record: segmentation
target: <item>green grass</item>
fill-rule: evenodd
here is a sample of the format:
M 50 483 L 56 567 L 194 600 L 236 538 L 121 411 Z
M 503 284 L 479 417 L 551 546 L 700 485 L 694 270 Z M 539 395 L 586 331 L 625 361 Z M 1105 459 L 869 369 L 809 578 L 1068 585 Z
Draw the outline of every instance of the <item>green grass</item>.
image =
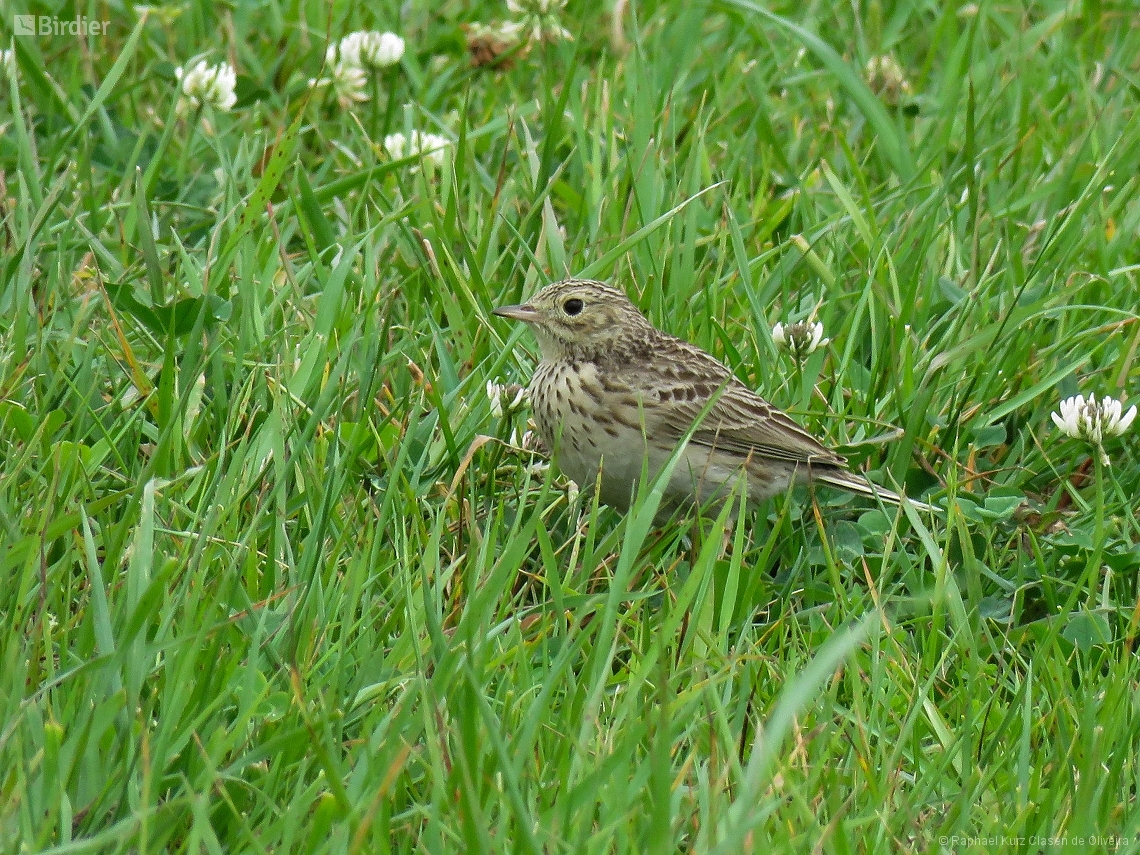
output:
M 190 3 L 140 19 L 118 4 L 65 6 L 59 17 L 111 17 L 110 36 L 14 38 L 19 74 L 0 99 L 0 852 L 625 852 L 1140 851 L 1140 522 L 1140 428 L 1106 444 L 1111 466 L 1049 422 L 1062 396 L 1140 393 L 1140 177 L 1140 34 L 1130 2 L 824 3 L 665 0 L 627 7 L 620 50 L 601 5 L 573 2 L 563 17 L 576 39 L 538 47 L 506 71 L 469 68 L 460 23 L 507 17 L 495 3 L 348 3 Z M 944 520 L 893 513 L 827 490 L 777 499 L 743 515 L 652 529 L 652 495 L 626 517 L 567 494 L 565 480 L 508 444 L 527 414 L 491 415 L 485 382 L 525 382 L 537 354 L 528 333 L 488 314 L 563 275 L 585 271 L 623 286 L 656 324 L 722 357 L 743 380 L 844 450 L 874 478 L 950 508 Z M 323 93 L 305 100 L 329 39 L 362 28 L 397 29 L 409 42 L 404 62 L 352 116 Z M 174 68 L 199 54 L 237 64 L 240 101 L 232 113 L 176 120 Z M 412 127 L 445 134 L 456 142 L 441 170 L 386 158 L 382 135 Z M 772 345 L 771 324 L 817 316 L 832 342 L 797 368 Z M 913 90 L 895 104 L 868 89 L 862 69 L 879 54 L 895 55 Z

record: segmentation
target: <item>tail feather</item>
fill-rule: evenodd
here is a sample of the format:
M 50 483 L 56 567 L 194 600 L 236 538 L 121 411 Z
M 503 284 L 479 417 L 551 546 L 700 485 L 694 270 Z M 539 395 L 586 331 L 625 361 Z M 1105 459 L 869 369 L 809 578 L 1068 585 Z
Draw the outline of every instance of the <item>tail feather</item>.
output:
M 849 470 L 836 468 L 823 471 L 817 469 L 812 471 L 812 480 L 823 483 L 864 496 L 881 500 L 896 505 L 901 505 L 903 497 L 890 490 L 872 483 L 862 476 Z M 919 510 L 940 513 L 942 509 L 926 503 L 907 498 L 908 502 Z

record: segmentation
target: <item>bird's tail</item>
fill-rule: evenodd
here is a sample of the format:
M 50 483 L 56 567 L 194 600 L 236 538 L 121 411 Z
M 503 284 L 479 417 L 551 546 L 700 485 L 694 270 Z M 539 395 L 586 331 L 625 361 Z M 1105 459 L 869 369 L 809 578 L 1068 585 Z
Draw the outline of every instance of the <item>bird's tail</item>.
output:
M 862 476 L 849 470 L 836 468 L 822 471 L 815 469 L 812 473 L 812 480 L 823 483 L 864 496 L 881 500 L 896 505 L 901 505 L 903 497 L 892 491 L 872 483 Z M 922 511 L 941 513 L 942 509 L 926 503 L 906 498 L 916 508 Z

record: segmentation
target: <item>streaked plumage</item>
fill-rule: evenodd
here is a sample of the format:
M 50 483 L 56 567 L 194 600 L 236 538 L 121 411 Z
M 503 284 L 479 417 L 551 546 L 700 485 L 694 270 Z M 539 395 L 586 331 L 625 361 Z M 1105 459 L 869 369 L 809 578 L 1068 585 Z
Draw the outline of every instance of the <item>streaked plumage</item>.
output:
M 596 281 L 569 279 L 545 287 L 525 304 L 495 309 L 497 315 L 527 322 L 537 337 L 543 358 L 533 373 L 530 389 L 535 424 L 566 474 L 588 491 L 601 471 L 600 497 L 605 503 L 626 510 L 647 460 L 650 479 L 658 472 L 704 409 L 710 407 L 692 436 L 666 487 L 663 506 L 668 509 L 697 500 L 702 503 L 727 496 L 742 472 L 748 472 L 748 498 L 758 500 L 786 491 L 791 483 L 812 480 L 896 503 L 900 498 L 848 469 L 844 458 L 822 445 L 790 418 L 739 382 L 727 367 L 696 346 L 654 328 L 622 291 Z

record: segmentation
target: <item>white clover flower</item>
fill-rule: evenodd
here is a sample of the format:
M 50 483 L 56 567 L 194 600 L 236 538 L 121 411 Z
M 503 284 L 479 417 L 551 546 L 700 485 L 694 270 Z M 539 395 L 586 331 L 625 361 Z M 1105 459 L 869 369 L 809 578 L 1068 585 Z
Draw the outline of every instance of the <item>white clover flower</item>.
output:
M 357 103 L 369 100 L 367 89 L 367 76 L 360 62 L 360 37 L 366 33 L 354 33 L 329 46 L 325 58 L 329 76 L 318 80 L 310 80 L 310 85 L 319 86 L 331 85 L 339 103 L 345 109 L 349 109 Z
M 383 147 L 390 157 L 396 160 L 403 159 L 406 153 L 407 147 L 407 139 L 404 134 L 398 132 L 385 136 L 383 143 Z
M 338 103 L 347 110 L 355 104 L 369 100 L 369 96 L 367 92 L 367 79 L 364 69 L 359 66 L 344 62 L 338 62 L 331 66 L 329 80 L 337 97 Z
M 187 72 L 181 67 L 176 68 L 175 75 L 180 82 L 182 92 L 177 109 L 179 115 L 185 115 L 192 110 L 206 106 L 213 107 L 227 113 L 236 104 L 236 74 L 232 66 L 224 62 L 212 67 L 202 60 Z
M 1119 436 L 1127 431 L 1137 415 L 1137 408 L 1134 404 L 1126 413 L 1119 400 L 1104 395 L 1098 404 L 1093 394 L 1086 401 L 1081 394 L 1061 401 L 1058 412 L 1051 413 L 1052 420 L 1059 430 L 1068 436 L 1088 441 L 1099 449 L 1105 464 L 1108 459 L 1102 448 L 1103 439 L 1110 436 Z
M 830 342 L 830 338 L 825 338 L 822 324 L 817 322 L 803 321 L 786 325 L 778 322 L 772 329 L 772 336 L 774 343 L 781 348 L 787 350 L 797 361 L 801 361 L 820 347 L 824 346 Z
M 362 31 L 348 34 L 334 44 L 330 44 L 326 52 L 326 63 L 331 67 L 339 63 L 362 68 L 361 53 L 362 42 L 367 33 Z
M 417 131 L 412 131 L 410 138 L 401 133 L 395 133 L 384 136 L 383 147 L 390 157 L 397 160 L 407 157 L 421 156 L 435 166 L 441 166 L 446 158 L 446 150 L 450 145 L 450 141 L 445 137 L 436 134 Z
M 526 388 L 516 384 L 504 385 L 489 379 L 486 385 L 486 393 L 490 403 L 491 412 L 495 417 L 500 418 L 505 414 L 517 410 L 528 397 Z
M 0 53 L 0 69 L 7 78 L 11 79 L 15 78 L 17 71 L 17 67 L 15 55 L 13 50 L 2 50 Z
M 507 0 L 507 7 L 512 14 L 522 16 L 516 23 L 532 42 L 553 42 L 563 39 L 572 39 L 571 33 L 561 25 L 558 15 L 565 7 L 567 0 Z
M 446 148 L 450 145 L 450 141 L 441 135 L 430 133 L 422 133 L 417 136 L 413 131 L 413 145 L 416 151 L 436 166 L 442 166 L 446 157 Z
M 362 65 L 377 69 L 387 68 L 399 63 L 405 53 L 405 43 L 402 38 L 391 32 L 382 33 L 371 31 L 360 34 L 359 58 Z
M 329 46 L 326 52 L 326 63 L 335 75 L 338 68 L 352 67 L 363 70 L 368 69 L 378 70 L 395 65 L 401 60 L 405 51 L 405 41 L 392 32 L 358 31 L 347 35 L 338 42 Z

